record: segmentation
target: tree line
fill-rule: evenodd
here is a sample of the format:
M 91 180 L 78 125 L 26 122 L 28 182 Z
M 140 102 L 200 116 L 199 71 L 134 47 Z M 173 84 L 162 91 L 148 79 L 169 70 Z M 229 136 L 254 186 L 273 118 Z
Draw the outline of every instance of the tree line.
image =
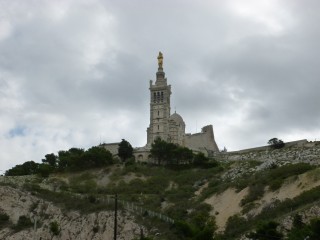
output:
M 38 174 L 46 178 L 51 173 L 55 172 L 72 171 L 79 171 L 87 169 L 103 167 L 116 163 L 118 160 L 112 156 L 111 152 L 100 146 L 94 146 L 86 150 L 79 148 L 71 148 L 67 151 L 63 150 L 59 151 L 57 155 L 53 153 L 47 154 L 45 156 L 41 163 L 37 163 L 33 161 L 28 161 L 22 164 L 16 166 L 4 172 L 6 176 L 14 176 Z M 154 141 L 151 147 L 151 154 L 153 159 L 155 159 L 157 164 L 162 165 L 168 164 L 169 165 L 192 164 L 196 166 L 209 166 L 218 164 L 214 161 L 209 164 L 209 159 L 202 153 L 194 154 L 191 149 L 167 142 L 159 138 Z M 118 152 L 118 156 L 123 163 L 125 163 L 134 161 L 133 149 L 130 143 L 124 139 L 119 143 Z
M 112 155 L 109 151 L 104 148 L 98 146 L 94 146 L 86 150 L 79 148 L 71 148 L 66 151 L 62 150 L 58 152 L 58 155 L 53 154 L 55 153 L 46 154 L 44 159 L 42 159 L 42 163 L 37 163 L 33 161 L 28 161 L 20 165 L 16 165 L 16 166 L 6 171 L 5 176 L 15 176 L 24 175 L 39 174 L 44 177 L 48 176 L 51 172 L 73 171 L 77 171 L 87 169 L 107 166 L 113 164 L 114 160 Z
M 191 149 L 172 143 L 167 142 L 159 138 L 158 138 L 151 144 L 151 154 L 153 158 L 157 163 L 158 165 L 165 164 L 173 165 L 188 164 L 190 165 L 211 167 L 218 165 L 216 161 L 209 161 L 209 158 L 205 156 L 202 152 L 194 153 Z

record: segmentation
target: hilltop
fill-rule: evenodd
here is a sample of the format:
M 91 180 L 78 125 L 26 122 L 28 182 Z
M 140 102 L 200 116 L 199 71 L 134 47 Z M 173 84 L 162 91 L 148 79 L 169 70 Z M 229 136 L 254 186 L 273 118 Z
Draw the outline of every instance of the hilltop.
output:
M 278 150 L 254 149 L 242 152 L 223 153 L 210 160 L 211 164 L 204 166 L 182 165 L 160 166 L 134 163 L 126 164 L 117 163 L 104 167 L 81 171 L 55 173 L 46 178 L 36 175 L 11 177 L 7 176 L 0 177 L 0 194 L 1 198 L 0 215 L 10 217 L 0 221 L 0 239 L 31 239 L 35 236 L 44 239 L 113 239 L 114 205 L 114 193 L 118 194 L 119 203 L 118 226 L 118 239 L 140 239 L 141 233 L 148 239 L 205 239 L 215 230 L 215 239 L 246 239 L 245 234 L 256 231 L 261 224 L 272 220 L 278 223 L 277 231 L 289 235 L 295 229 L 297 216 L 301 217 L 301 223 L 307 226 L 320 216 L 320 172 L 319 163 L 320 145 L 315 143 L 310 145 L 294 145 Z M 37 221 L 36 231 L 33 230 L 35 217 Z

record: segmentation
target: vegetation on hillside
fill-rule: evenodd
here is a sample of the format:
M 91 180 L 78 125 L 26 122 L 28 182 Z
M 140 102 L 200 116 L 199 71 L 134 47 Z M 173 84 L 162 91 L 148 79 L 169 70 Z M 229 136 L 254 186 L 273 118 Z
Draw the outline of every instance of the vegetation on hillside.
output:
M 20 165 L 17 165 L 5 172 L 5 176 L 17 176 L 37 174 L 41 175 L 43 177 L 48 177 L 50 173 L 56 172 L 73 171 L 79 171 L 88 169 L 105 167 L 113 164 L 117 162 L 109 151 L 102 147 L 94 146 L 86 150 L 79 148 L 70 148 L 68 151 L 60 150 L 56 156 L 54 153 L 46 154 L 41 164 L 33 161 L 28 161 Z M 202 153 L 193 154 L 192 150 L 188 148 L 179 146 L 175 144 L 166 142 L 158 138 L 152 145 L 151 152 L 152 156 L 157 159 L 158 165 L 164 164 L 168 165 L 191 164 L 199 166 L 210 167 L 218 164 L 214 160 L 209 163 L 209 159 Z M 121 159 L 124 162 L 133 157 L 133 149 L 130 143 L 123 138 L 118 149 L 118 155 Z
M 281 139 L 275 138 L 273 138 L 269 140 L 268 143 L 272 149 L 280 149 L 284 147 L 285 145 L 285 144 Z
M 157 160 L 159 166 L 161 163 L 174 164 L 185 163 L 189 163 L 193 159 L 193 155 L 192 150 L 188 149 L 189 148 L 179 146 L 173 143 L 169 143 L 159 138 L 158 138 L 152 143 L 151 152 L 152 156 Z
M 301 215 L 297 214 L 296 214 L 293 221 L 293 227 L 289 233 L 288 232 L 287 239 L 290 240 L 298 240 L 302 239 L 315 240 L 319 240 L 320 238 L 320 218 L 315 218 L 311 220 L 309 224 L 302 223 L 302 219 Z
M 119 202 L 124 201 L 142 209 L 148 209 L 161 214 L 175 220 L 174 224 L 162 222 L 153 216 L 146 210 L 135 213 L 136 221 L 149 229 L 157 228 L 161 235 L 156 239 L 169 240 L 178 239 L 199 240 L 216 239 L 227 240 L 236 239 L 245 234 L 252 239 L 286 239 L 290 240 L 303 239 L 309 236 L 309 239 L 319 239 L 320 219 L 315 219 L 308 223 L 303 223 L 299 217 L 295 217 L 293 228 L 285 235 L 279 230 L 277 221 L 283 216 L 297 210 L 307 204 L 311 204 L 320 199 L 320 187 L 316 187 L 301 194 L 295 198 L 282 201 L 274 201 L 272 205 L 266 207 L 256 215 L 247 214 L 264 194 L 266 190 L 274 191 L 280 189 L 284 182 L 308 171 L 315 173 L 315 167 L 305 163 L 291 164 L 280 166 L 273 164 L 266 169 L 241 175 L 235 178 L 224 177 L 225 172 L 232 167 L 232 163 L 218 162 L 214 159 L 205 157 L 202 153 L 195 154 L 189 149 L 158 139 L 153 143 L 151 153 L 157 164 L 141 164 L 133 162 L 129 143 L 123 139 L 121 158 L 125 164 L 121 164 L 114 160 L 110 152 L 100 147 L 93 147 L 87 150 L 72 148 L 67 151 L 59 151 L 57 156 L 52 153 L 46 155 L 41 164 L 30 161 L 14 167 L 6 172 L 7 176 L 35 174 L 46 177 L 51 173 L 58 173 L 47 179 L 47 183 L 53 186 L 53 191 L 40 187 L 42 179 L 38 178 L 25 184 L 23 188 L 38 197 L 52 202 L 68 210 L 78 210 L 83 213 L 87 213 L 113 209 L 113 205 L 103 200 L 115 194 L 119 195 Z M 203 201 L 214 194 L 222 192 L 232 187 L 238 191 L 248 187 L 248 193 L 241 201 L 242 212 L 230 217 L 227 222 L 225 231 L 222 235 L 215 232 L 217 228 L 214 214 L 213 207 Z M 13 228 L 17 230 L 30 227 L 30 219 L 23 216 Z M 53 221 L 50 227 L 51 235 L 58 235 L 61 227 Z M 4 215 L 0 215 L 0 228 L 8 225 L 9 219 Z M 256 167 L 259 163 L 253 161 L 246 163 L 251 167 Z M 124 205 L 119 204 L 119 209 L 123 210 Z M 151 239 L 149 236 L 140 239 Z M 101 179 L 107 179 L 104 183 Z M 98 171 L 100 176 L 95 175 Z
M 202 166 L 206 168 L 214 167 L 219 164 L 213 160 L 209 161 L 209 158 L 205 156 L 202 152 L 195 153 L 190 149 L 186 147 L 183 147 L 173 143 L 169 143 L 159 138 L 157 138 L 154 142 L 151 147 L 151 153 L 152 157 L 156 160 L 158 165 L 164 164 L 167 165 L 187 165 Z
M 42 159 L 42 164 L 31 161 L 26 162 L 20 165 L 16 165 L 16 166 L 6 171 L 5 176 L 19 176 L 24 175 L 39 174 L 44 177 L 46 177 L 51 173 L 55 172 L 72 171 L 79 171 L 94 168 L 104 167 L 113 164 L 114 162 L 113 158 L 111 153 L 104 148 L 100 147 L 94 146 L 85 151 L 84 149 L 76 148 L 72 148 L 67 151 L 60 150 L 57 155 L 53 154 L 46 154 L 44 159 Z
M 9 216 L 5 213 L 0 213 L 0 230 L 8 225 L 9 220 Z
M 119 145 L 118 150 L 118 155 L 123 162 L 124 162 L 128 159 L 133 157 L 133 148 L 129 142 L 124 139 L 123 138 Z
M 272 229 L 265 229 L 268 223 L 307 204 L 320 200 L 320 191 L 319 187 L 307 191 L 295 198 L 276 202 L 270 207 L 263 209 L 261 213 L 254 217 L 244 218 L 239 214 L 229 218 L 224 235 L 215 234 L 215 225 L 214 216 L 209 214 L 213 210 L 211 206 L 203 202 L 208 190 L 218 187 L 209 185 L 195 196 L 195 192 L 205 183 L 219 178 L 228 166 L 224 164 L 210 168 L 196 167 L 192 165 L 164 166 L 152 166 L 137 164 L 131 165 L 119 165 L 106 167 L 104 171 L 110 178 L 110 182 L 105 185 L 98 185 L 94 174 L 87 172 L 83 172 L 69 178 L 69 184 L 62 183 L 54 179 L 53 183 L 58 184 L 59 191 L 55 192 L 43 189 L 35 182 L 27 184 L 23 187 L 34 195 L 55 203 L 65 208 L 77 210 L 86 213 L 113 209 L 113 205 L 100 201 L 105 197 L 117 193 L 120 199 L 165 215 L 176 220 L 174 225 L 162 222 L 149 216 L 145 213 L 136 216 L 136 221 L 151 229 L 157 226 L 162 235 L 161 239 L 211 239 L 214 234 L 216 239 L 236 239 L 245 233 L 260 234 L 264 231 L 269 233 Z M 269 180 L 277 174 L 279 178 L 286 178 L 313 168 L 308 165 L 295 164 L 267 170 L 260 172 L 261 180 L 256 175 L 256 180 L 262 183 Z M 310 234 L 311 225 L 306 225 L 301 232 Z M 236 186 L 236 182 L 228 182 L 229 186 Z M 67 177 L 69 173 L 61 175 Z M 255 239 L 269 239 L 256 237 Z M 252 180 L 247 179 L 248 184 Z M 130 180 L 126 179 L 130 175 Z

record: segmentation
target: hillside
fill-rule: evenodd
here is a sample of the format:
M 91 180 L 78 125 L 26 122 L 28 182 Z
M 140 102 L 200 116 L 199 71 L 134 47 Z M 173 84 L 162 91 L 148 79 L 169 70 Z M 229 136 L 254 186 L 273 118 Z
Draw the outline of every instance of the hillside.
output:
M 278 229 L 283 233 L 290 232 L 294 217 L 299 213 L 304 224 L 308 224 L 310 220 L 320 216 L 320 169 L 317 161 L 309 162 L 301 157 L 310 152 L 317 153 L 318 149 L 303 149 L 300 154 L 300 160 L 293 163 L 283 158 L 291 149 L 275 150 L 272 154 L 282 156 L 258 161 L 251 158 L 226 160 L 226 156 L 216 157 L 219 161 L 205 167 L 198 167 L 186 165 L 160 166 L 133 164 L 128 165 L 116 164 L 106 167 L 78 172 L 68 172 L 52 174 L 47 178 L 35 176 L 0 177 L 0 214 L 9 216 L 8 220 L 0 220 L 0 239 L 31 239 L 35 236 L 44 239 L 113 239 L 114 213 L 114 194 L 118 193 L 118 239 L 140 239 L 141 232 L 152 239 L 203 239 L 208 229 L 216 230 L 215 239 L 245 239 L 244 234 L 257 228 L 259 222 L 274 220 L 279 223 Z M 257 152 L 246 153 L 249 156 L 258 156 Z M 36 230 L 34 232 L 34 220 L 36 216 L 37 222 Z M 193 231 L 198 231 L 197 236 L 190 237 Z M 231 152 L 229 158 L 237 154 Z

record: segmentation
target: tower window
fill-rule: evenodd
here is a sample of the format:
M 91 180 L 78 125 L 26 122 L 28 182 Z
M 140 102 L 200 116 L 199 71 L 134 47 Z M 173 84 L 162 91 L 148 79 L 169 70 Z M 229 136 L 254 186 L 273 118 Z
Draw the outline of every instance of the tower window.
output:
M 161 102 L 163 102 L 164 96 L 163 92 L 161 92 Z
M 161 101 L 160 100 L 160 92 L 157 92 L 157 102 Z
M 159 110 L 158 112 L 158 117 L 159 115 Z
M 156 100 L 156 92 L 154 92 L 153 101 L 155 104 Z
M 159 129 L 159 124 L 158 126 L 158 131 Z

